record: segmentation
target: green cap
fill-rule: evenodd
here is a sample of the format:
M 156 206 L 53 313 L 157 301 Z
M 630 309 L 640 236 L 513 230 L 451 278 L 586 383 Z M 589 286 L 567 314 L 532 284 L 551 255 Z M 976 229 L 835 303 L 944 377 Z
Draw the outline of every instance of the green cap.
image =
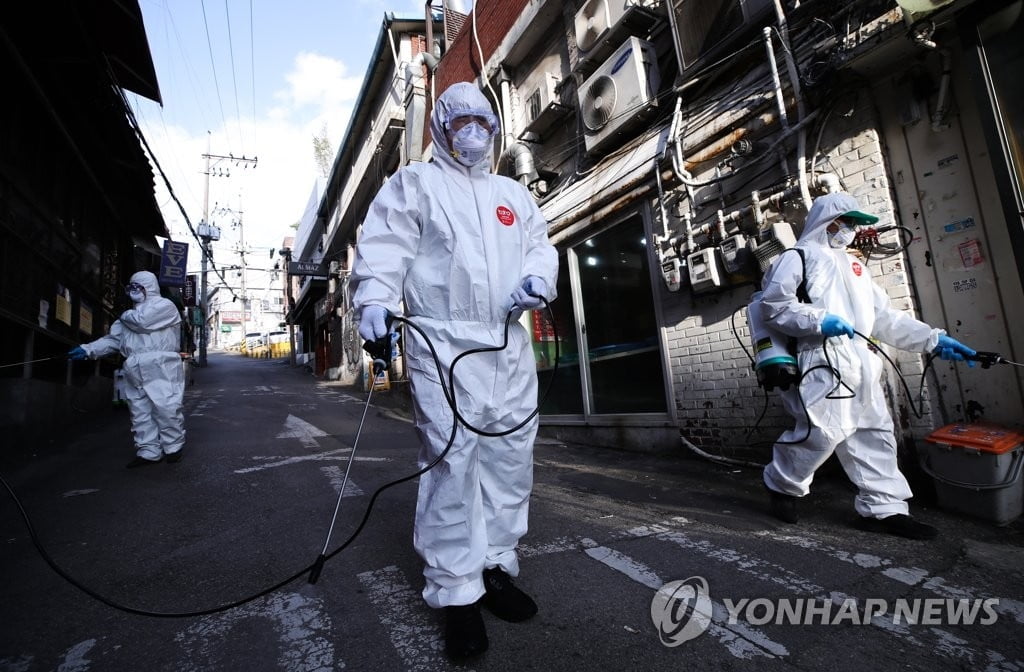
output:
M 876 216 L 872 215 L 856 210 L 852 210 L 845 212 L 840 216 L 859 221 L 852 222 L 853 224 L 862 225 L 868 225 L 877 223 L 880 219 Z

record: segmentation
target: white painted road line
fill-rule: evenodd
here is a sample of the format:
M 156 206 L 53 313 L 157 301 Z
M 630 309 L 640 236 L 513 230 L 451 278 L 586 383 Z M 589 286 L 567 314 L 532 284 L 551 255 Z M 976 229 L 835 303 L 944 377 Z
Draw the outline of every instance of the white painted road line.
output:
M 784 535 L 768 531 L 756 533 L 760 536 L 824 554 L 835 559 L 867 568 L 884 568 L 879 573 L 885 577 L 910 586 L 919 586 L 945 598 L 974 600 L 989 597 L 999 597 L 999 604 L 992 606 L 996 612 L 1012 617 L 1019 623 L 1024 623 L 1024 603 L 1013 599 L 979 594 L 976 589 L 948 584 L 944 578 L 936 576 L 930 577 L 927 570 L 920 568 L 908 568 L 895 566 L 895 560 L 862 554 L 854 554 L 806 537 L 795 535 Z
M 270 462 L 252 467 L 243 468 L 234 470 L 234 473 L 243 474 L 309 461 L 333 461 L 348 460 L 345 456 L 352 449 L 346 448 L 331 451 L 319 452 L 314 454 L 281 458 L 274 462 Z M 356 456 L 353 461 L 360 462 L 387 462 L 390 458 L 376 457 L 364 457 Z M 254 456 L 253 459 L 266 459 L 259 456 Z
M 319 468 L 328 478 L 336 493 L 340 492 L 344 479 L 344 474 L 341 468 L 337 466 L 328 466 Z M 365 494 L 363 490 L 350 477 L 345 486 L 345 491 L 342 497 L 347 497 L 360 496 Z
M 321 437 L 328 436 L 327 433 L 313 425 L 293 415 L 288 415 L 284 424 L 284 429 L 275 437 L 279 439 L 290 438 L 297 438 L 305 448 L 310 448 L 315 449 L 320 447 L 315 437 Z
M 733 565 L 737 571 L 752 575 L 764 582 L 781 586 L 802 597 L 830 601 L 839 605 L 848 600 L 861 601 L 857 598 L 838 591 L 830 591 L 780 565 L 724 547 L 719 547 L 704 539 L 697 539 L 679 531 L 666 531 L 657 534 L 656 538 L 669 541 L 687 550 L 696 552 L 708 558 Z M 946 655 L 963 660 L 972 666 L 979 660 L 988 660 L 1002 655 L 990 650 L 980 651 L 971 648 L 963 641 L 955 647 L 947 645 L 957 637 L 937 627 L 910 629 L 895 622 L 883 612 L 872 617 L 869 623 L 899 638 L 905 643 L 936 650 Z M 835 548 L 836 552 L 832 557 L 853 563 L 850 553 Z M 633 529 L 639 537 L 648 537 L 653 527 L 644 526 Z M 879 557 L 877 565 L 884 565 L 889 563 Z M 809 544 L 818 545 L 813 540 L 803 540 Z M 774 538 L 770 533 L 758 536 Z M 936 642 L 924 641 L 935 636 Z M 865 564 L 876 565 L 874 559 Z
M 728 624 L 728 610 L 718 601 L 712 600 L 712 621 L 707 630 L 707 634 L 717 639 L 733 656 L 743 659 L 749 659 L 759 656 L 775 658 L 788 656 L 788 650 L 782 645 L 775 642 L 755 628 L 742 623 Z M 653 570 L 632 558 L 612 549 L 601 546 L 596 546 L 585 551 L 588 556 L 656 591 L 666 583 Z
M 87 672 L 91 667 L 90 663 L 93 662 L 85 656 L 94 648 L 97 643 L 97 639 L 89 639 L 73 646 L 63 653 L 63 662 L 56 668 L 57 672 Z
M 441 630 L 429 613 L 419 593 L 413 589 L 409 580 L 397 566 L 390 566 L 377 570 L 360 573 L 357 577 L 366 590 L 381 623 L 388 631 L 390 639 L 403 663 L 402 670 L 418 672 L 444 671 L 465 668 L 456 668 L 445 658 Z
M 184 659 L 177 662 L 177 669 L 183 672 L 202 672 L 210 669 L 209 652 L 223 648 L 223 643 L 232 637 L 232 631 L 237 628 L 246 633 L 261 632 L 260 626 L 250 622 L 257 619 L 268 621 L 278 638 L 276 668 L 296 672 L 316 672 L 343 669 L 345 664 L 336 658 L 333 642 L 335 636 L 328 610 L 321 599 L 306 597 L 298 593 L 272 593 L 265 598 L 221 613 L 206 616 L 175 636 L 175 641 L 182 645 L 185 652 Z M 269 667 L 270 661 L 263 661 Z
M 92 489 L 87 489 L 73 490 L 63 493 L 63 497 L 65 498 L 84 495 L 99 492 L 99 489 L 90 488 Z

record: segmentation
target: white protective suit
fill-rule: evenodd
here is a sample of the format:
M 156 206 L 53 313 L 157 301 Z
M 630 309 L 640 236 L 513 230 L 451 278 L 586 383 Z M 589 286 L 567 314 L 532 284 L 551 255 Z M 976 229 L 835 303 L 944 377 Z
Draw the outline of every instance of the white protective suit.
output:
M 855 330 L 899 349 L 927 353 L 934 349 L 942 332 L 892 307 L 885 291 L 874 282 L 866 265 L 842 249 L 830 248 L 825 227 L 844 213 L 858 210 L 856 199 L 845 193 L 833 193 L 815 199 L 796 247 L 805 251 L 807 289 L 811 303 L 799 303 L 795 293 L 805 274 L 798 253 L 784 253 L 766 274 L 762 299 L 764 319 L 774 330 L 797 338 L 797 358 L 801 372 L 808 372 L 799 389 L 811 421 L 810 438 L 800 443 L 785 445 L 803 438 L 807 432 L 805 414 L 795 387 L 781 394 L 785 408 L 796 421 L 796 428 L 785 432 L 774 446 L 772 462 L 764 469 L 764 482 L 770 489 L 792 496 L 806 496 L 816 470 L 835 451 L 848 477 L 859 489 L 854 508 L 861 516 L 878 518 L 908 513 L 907 499 L 913 495 L 898 466 L 893 424 L 880 383 L 883 359 L 869 350 L 867 342 L 859 336 L 823 339 L 820 326 L 825 314 L 837 315 L 851 324 Z M 827 368 L 810 369 L 826 363 L 822 340 L 828 348 L 831 364 L 841 375 L 842 384 L 837 388 L 837 379 Z M 830 399 L 826 396 L 851 397 Z
M 538 276 L 547 284 L 547 301 L 555 298 L 558 255 L 547 239 L 547 222 L 526 189 L 513 180 L 489 173 L 490 155 L 469 169 L 452 158 L 444 128 L 449 120 L 471 110 L 492 110 L 488 101 L 474 85 L 463 83 L 448 88 L 436 101 L 430 124 L 435 160 L 403 167 L 384 185 L 369 208 L 357 246 L 353 271 L 355 311 L 374 303 L 397 315 L 404 298 L 405 315 L 429 335 L 445 370 L 457 355 L 469 349 L 501 345 L 512 293 L 529 276 Z M 499 566 L 513 577 L 518 575 L 517 542 L 527 529 L 528 502 L 532 486 L 532 452 L 538 423 L 536 419 L 510 436 L 484 437 L 460 427 L 445 460 L 420 477 L 413 543 L 425 562 L 424 598 L 431 607 L 471 604 L 483 595 L 482 569 Z M 472 425 L 486 431 L 501 431 L 517 425 L 537 407 L 536 366 L 527 330 L 513 319 L 506 350 L 472 355 L 461 359 L 455 370 L 458 412 Z M 441 453 L 451 434 L 453 415 L 443 395 L 428 347 L 413 329 L 405 329 L 404 341 L 418 433 L 422 444 L 419 460 L 422 468 Z
M 123 366 L 126 396 L 130 408 L 132 429 L 138 458 L 155 461 L 182 450 L 185 439 L 183 405 L 184 381 L 183 365 L 179 354 L 181 313 L 171 301 L 161 296 L 156 276 L 147 270 L 132 274 L 131 282 L 145 287 L 146 298 L 124 313 L 113 324 L 108 335 L 81 346 L 92 359 L 119 352 L 127 359 Z

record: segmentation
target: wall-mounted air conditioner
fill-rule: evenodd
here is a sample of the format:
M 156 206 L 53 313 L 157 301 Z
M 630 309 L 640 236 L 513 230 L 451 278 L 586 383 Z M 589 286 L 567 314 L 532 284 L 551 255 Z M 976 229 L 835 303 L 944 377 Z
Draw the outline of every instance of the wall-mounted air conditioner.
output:
M 574 24 L 576 40 L 581 60 L 600 60 L 627 35 L 642 35 L 653 26 L 657 19 L 656 11 L 660 6 L 660 0 L 589 0 L 580 7 L 575 16 Z
M 532 89 L 528 89 L 523 106 L 523 128 L 519 135 L 520 139 L 537 141 L 556 122 L 571 111 L 571 107 L 561 104 L 557 90 L 560 80 L 559 76 L 551 72 L 543 72 Z
M 652 43 L 630 36 L 578 89 L 580 107 L 585 129 L 585 144 L 587 152 L 594 152 L 610 141 L 617 139 L 621 141 L 627 129 L 645 118 L 645 114 L 657 105 L 657 92 L 660 80 L 655 51 Z
M 707 63 L 714 57 L 721 56 L 727 48 L 736 46 L 736 40 L 750 34 L 757 25 L 769 23 L 774 16 L 774 0 L 669 0 L 669 17 L 681 73 Z

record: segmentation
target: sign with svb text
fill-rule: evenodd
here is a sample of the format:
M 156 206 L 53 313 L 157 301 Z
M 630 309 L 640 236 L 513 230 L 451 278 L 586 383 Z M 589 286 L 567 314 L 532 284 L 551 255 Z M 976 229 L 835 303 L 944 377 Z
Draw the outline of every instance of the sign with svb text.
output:
M 181 287 L 185 284 L 188 249 L 188 243 L 169 241 L 164 241 L 159 276 L 159 285 Z

